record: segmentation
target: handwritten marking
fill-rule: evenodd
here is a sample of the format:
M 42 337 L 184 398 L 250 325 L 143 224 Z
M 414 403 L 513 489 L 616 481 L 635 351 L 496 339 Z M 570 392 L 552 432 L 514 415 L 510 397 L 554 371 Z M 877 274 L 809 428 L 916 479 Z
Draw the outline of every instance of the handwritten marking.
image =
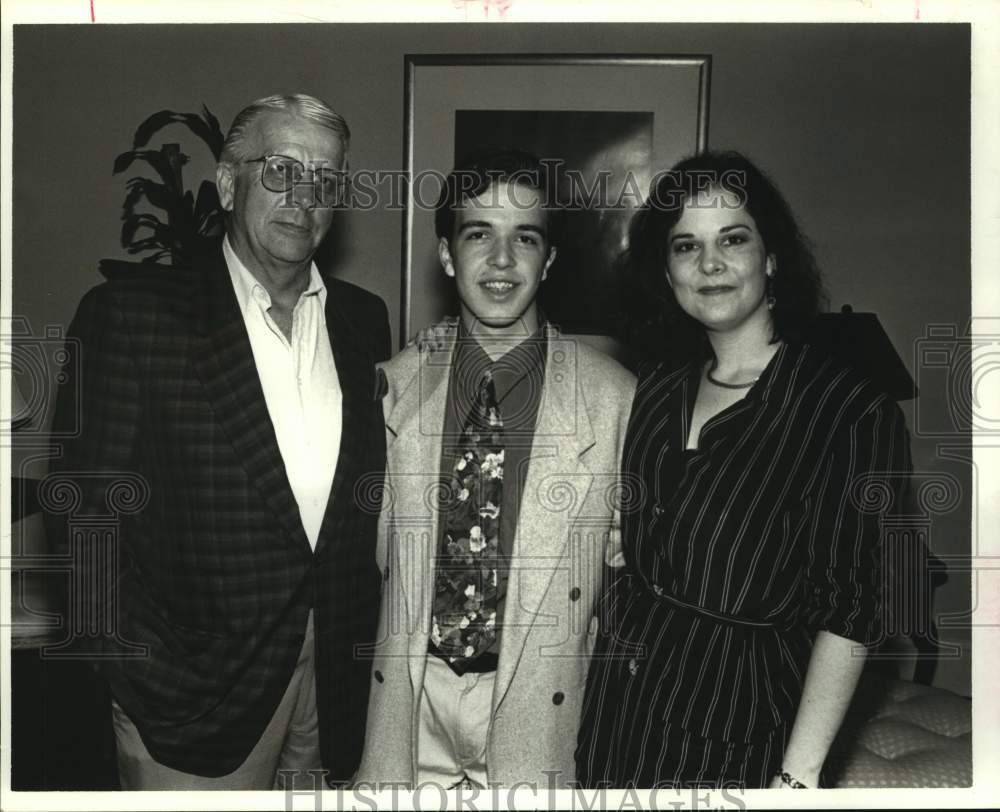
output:
M 92 23 L 96 21 L 95 18 L 94 0 L 89 0 L 90 12 L 90 18 Z
M 918 21 L 920 20 L 920 0 L 915 0 L 915 20 Z
M 453 0 L 453 7 L 458 8 L 464 8 L 466 20 L 469 18 L 469 6 L 477 6 L 481 7 L 482 13 L 486 19 L 490 19 L 492 9 L 497 11 L 500 18 L 505 19 L 509 10 L 513 6 L 514 0 Z

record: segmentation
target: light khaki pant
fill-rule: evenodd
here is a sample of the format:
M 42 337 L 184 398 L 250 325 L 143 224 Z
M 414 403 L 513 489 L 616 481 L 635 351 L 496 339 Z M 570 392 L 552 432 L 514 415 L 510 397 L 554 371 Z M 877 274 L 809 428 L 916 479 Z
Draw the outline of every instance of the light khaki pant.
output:
M 428 654 L 420 706 L 418 738 L 418 784 L 431 783 L 446 788 L 462 784 L 485 788 L 487 784 L 486 753 L 492 706 L 495 673 L 469 673 L 459 676 L 440 658 Z
M 291 679 L 279 704 L 264 732 L 245 761 L 232 773 L 216 779 L 185 773 L 165 766 L 155 761 L 144 745 L 136 727 L 115 700 L 112 707 L 120 782 L 123 790 L 263 790 L 284 788 L 285 778 L 278 773 L 283 770 L 295 770 L 295 788 L 303 789 L 320 789 L 323 785 L 320 774 L 308 775 L 308 770 L 321 770 L 316 701 L 314 638 L 312 613 L 310 612 L 304 644 Z

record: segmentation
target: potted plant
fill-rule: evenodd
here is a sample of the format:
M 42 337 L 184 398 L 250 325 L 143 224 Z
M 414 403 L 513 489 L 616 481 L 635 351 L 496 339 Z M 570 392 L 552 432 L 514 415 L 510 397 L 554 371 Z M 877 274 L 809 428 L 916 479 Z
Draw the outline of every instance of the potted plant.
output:
M 208 147 L 217 162 L 221 154 L 224 137 L 216 117 L 203 105 L 200 115 L 162 110 L 148 117 L 136 130 L 131 149 L 116 157 L 113 174 L 122 173 L 138 162 L 146 164 L 156 175 L 152 178 L 139 175 L 128 178 L 122 212 L 121 244 L 130 255 L 146 254 L 138 262 L 109 259 L 100 260 L 99 271 L 108 278 L 137 270 L 144 265 L 156 263 L 178 266 L 193 263 L 216 246 L 223 233 L 223 213 L 214 181 L 202 180 L 196 196 L 184 188 L 183 167 L 190 160 L 177 143 L 164 143 L 157 149 L 147 148 L 151 138 L 166 126 L 177 123 L 184 125 Z

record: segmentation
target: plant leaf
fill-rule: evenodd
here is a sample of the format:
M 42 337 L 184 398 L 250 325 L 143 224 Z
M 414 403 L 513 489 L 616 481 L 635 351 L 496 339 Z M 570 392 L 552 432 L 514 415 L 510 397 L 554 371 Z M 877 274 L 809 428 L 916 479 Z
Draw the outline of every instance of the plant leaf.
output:
M 134 136 L 133 148 L 137 149 L 147 145 L 151 137 L 160 130 L 169 125 L 175 123 L 183 124 L 206 144 L 217 159 L 221 151 L 223 137 L 217 121 L 210 113 L 204 118 L 196 114 L 190 113 L 180 113 L 169 110 L 161 110 L 147 118 L 137 129 Z M 203 113 L 207 113 L 207 108 L 203 107 Z
M 194 212 L 196 220 L 200 221 L 212 214 L 215 211 L 221 211 L 221 203 L 219 199 L 217 187 L 213 182 L 204 179 L 199 187 L 196 202 L 194 208 Z
M 213 211 L 198 221 L 198 230 L 201 235 L 207 238 L 215 238 L 220 237 L 224 234 L 225 224 L 222 211 Z
M 128 168 L 136 160 L 142 160 L 149 164 L 159 176 L 164 185 L 174 188 L 174 172 L 165 155 L 160 150 L 135 150 L 120 154 L 115 161 L 114 174 L 118 174 Z M 187 163 L 188 157 L 182 153 L 179 156 L 182 165 Z
M 127 247 L 128 253 L 133 254 L 156 248 L 163 251 L 163 247 L 158 237 L 154 236 L 133 240 Z
M 159 217 L 154 214 L 148 213 L 140 213 L 131 216 L 128 220 L 136 224 L 136 226 L 143 225 L 148 225 L 153 226 L 162 225 L 162 222 Z
M 126 185 L 128 190 L 123 207 L 123 219 L 133 213 L 136 204 L 144 197 L 152 205 L 162 209 L 172 216 L 178 204 L 176 197 L 172 190 L 165 185 L 145 178 L 135 177 L 129 180 Z
M 121 242 L 122 246 L 128 248 L 136 244 L 137 239 L 136 235 L 139 230 L 143 228 L 148 228 L 152 230 L 154 234 L 159 230 L 165 229 L 166 225 L 157 217 L 151 214 L 137 214 L 126 218 L 122 225 L 121 234 Z
M 206 105 L 202 104 L 202 115 L 212 135 L 212 141 L 208 144 L 218 162 L 224 145 L 225 135 L 222 130 L 219 121 L 210 111 Z
M 184 262 L 215 247 L 224 231 L 224 216 L 215 184 L 208 180 L 202 181 L 196 195 L 184 190 L 178 167 L 190 162 L 177 143 L 164 144 L 157 150 L 145 148 L 156 133 L 172 124 L 182 124 L 208 146 L 217 161 L 220 157 L 225 138 L 217 119 L 203 103 L 200 114 L 182 113 L 162 109 L 141 123 L 134 134 L 133 149 L 118 155 L 114 162 L 114 174 L 122 173 L 137 162 L 145 162 L 156 176 L 152 178 L 139 175 L 128 179 L 122 210 L 121 242 L 130 254 L 153 252 L 141 262 L 154 262 L 167 255 L 175 262 Z M 159 214 L 135 211 L 143 203 L 160 210 Z
M 121 219 L 124 220 L 135 213 L 135 207 L 145 195 L 145 190 L 141 184 L 133 184 L 131 181 L 126 184 L 127 192 L 122 208 L 122 212 Z M 154 183 L 154 181 L 145 181 L 148 183 Z M 142 179 L 134 178 L 133 181 Z

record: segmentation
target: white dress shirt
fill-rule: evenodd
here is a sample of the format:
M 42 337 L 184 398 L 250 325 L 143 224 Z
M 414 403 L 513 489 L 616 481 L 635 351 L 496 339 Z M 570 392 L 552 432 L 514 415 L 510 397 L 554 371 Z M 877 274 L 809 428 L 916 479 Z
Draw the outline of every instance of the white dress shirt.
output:
M 290 342 L 283 334 L 269 313 L 272 298 L 235 254 L 227 237 L 223 243 L 224 254 L 240 309 L 244 319 L 263 392 L 289 482 L 298 506 L 305 533 L 314 551 L 329 497 L 338 458 L 342 431 L 342 393 L 326 326 L 325 309 L 327 291 L 315 265 L 311 264 L 309 285 L 301 295 L 293 311 Z

